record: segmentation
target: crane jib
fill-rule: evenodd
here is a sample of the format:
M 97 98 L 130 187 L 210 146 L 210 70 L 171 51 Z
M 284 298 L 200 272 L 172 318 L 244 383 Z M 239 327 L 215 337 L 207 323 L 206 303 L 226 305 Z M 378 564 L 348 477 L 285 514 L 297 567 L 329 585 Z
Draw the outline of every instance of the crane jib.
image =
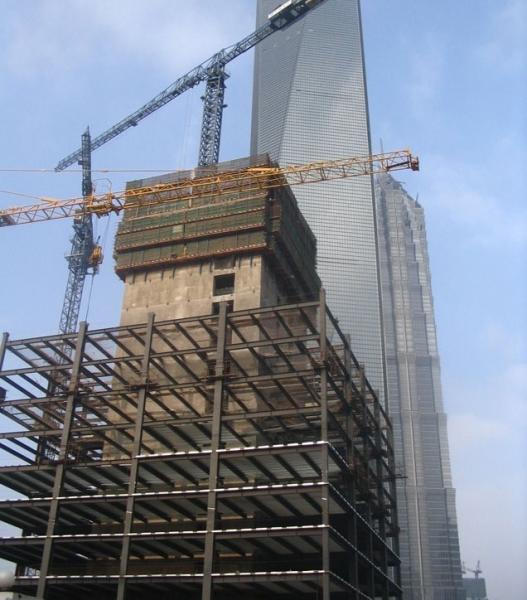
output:
M 299 165 L 291 165 L 284 167 L 251 168 L 198 176 L 194 175 L 165 184 L 101 194 L 92 194 L 88 197 L 74 198 L 25 206 L 21 206 L 0 210 L 0 227 L 58 219 L 92 215 L 99 217 L 113 213 L 118 213 L 125 209 L 151 206 L 169 201 L 187 200 L 221 195 L 225 189 L 231 194 L 237 185 L 247 192 L 247 186 L 254 185 L 259 191 L 285 185 L 297 185 L 401 170 L 406 169 L 419 170 L 419 159 L 408 150 L 400 150 L 393 152 Z
M 201 83 L 207 81 L 210 76 L 219 69 L 223 69 L 229 62 L 250 49 L 277 30 L 283 29 L 294 23 L 312 9 L 328 0 L 288 0 L 269 15 L 268 22 L 236 44 L 221 50 L 207 60 L 184 75 L 147 103 L 92 140 L 91 150 L 98 148 L 131 127 L 137 126 L 140 121 L 183 93 Z M 61 160 L 54 169 L 58 172 L 78 162 L 81 157 L 81 148 Z

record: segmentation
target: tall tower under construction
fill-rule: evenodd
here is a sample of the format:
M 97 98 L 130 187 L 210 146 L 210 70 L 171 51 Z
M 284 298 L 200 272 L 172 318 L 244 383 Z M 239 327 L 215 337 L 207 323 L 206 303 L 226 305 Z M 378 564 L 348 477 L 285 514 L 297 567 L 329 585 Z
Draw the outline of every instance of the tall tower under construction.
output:
M 126 282 L 121 322 L 117 327 L 92 330 L 83 322 L 78 332 L 14 341 L 5 333 L 0 344 L 0 412 L 11 421 L 12 431 L 0 434 L 0 484 L 16 492 L 17 497 L 0 501 L 1 520 L 21 529 L 20 535 L 0 539 L 0 557 L 16 563 L 15 591 L 42 599 L 161 600 L 232 600 L 236 598 L 326 600 L 400 598 L 398 535 L 391 423 L 365 373 L 328 307 L 315 269 L 316 242 L 287 184 L 256 190 L 250 176 L 271 164 L 265 155 L 129 184 L 128 199 L 140 196 L 142 205 L 128 208 L 118 230 L 115 247 L 116 272 Z

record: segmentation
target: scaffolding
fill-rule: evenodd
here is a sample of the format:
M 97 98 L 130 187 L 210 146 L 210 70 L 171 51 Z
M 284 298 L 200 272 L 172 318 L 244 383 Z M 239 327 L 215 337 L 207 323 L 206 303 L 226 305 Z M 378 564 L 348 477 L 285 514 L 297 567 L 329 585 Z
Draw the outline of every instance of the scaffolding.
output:
M 17 426 L 17 431 L 0 433 L 0 484 L 16 492 L 19 498 L 0 501 L 0 519 L 22 530 L 21 536 L 0 539 L 0 558 L 17 563 L 15 590 L 42 598 L 155 599 L 216 600 L 286 598 L 330 600 L 400 598 L 394 466 L 391 423 L 325 302 L 324 292 L 317 301 L 231 312 L 226 302 L 220 303 L 219 314 L 158 322 L 152 313 L 146 323 L 91 331 L 84 322 L 77 333 L 13 341 L 4 333 L 0 347 L 0 412 Z
M 127 208 L 117 230 L 114 251 L 116 273 L 123 281 L 131 274 L 170 267 L 178 267 L 184 263 L 196 263 L 222 257 L 262 253 L 267 257 L 274 272 L 282 275 L 282 283 L 289 296 L 303 299 L 317 297 L 321 282 L 316 272 L 316 240 L 298 206 L 294 196 L 282 175 L 280 188 L 262 180 L 256 188 L 247 173 L 256 170 L 275 169 L 268 155 L 259 155 L 200 168 L 193 171 L 183 171 L 127 183 Z M 169 188 L 178 184 L 190 198 L 180 199 L 176 191 Z M 135 206 L 133 194 L 140 191 L 144 205 Z M 196 184 L 190 193 L 189 182 L 217 180 L 204 186 Z M 167 191 L 144 193 L 149 189 L 153 189 L 167 187 Z

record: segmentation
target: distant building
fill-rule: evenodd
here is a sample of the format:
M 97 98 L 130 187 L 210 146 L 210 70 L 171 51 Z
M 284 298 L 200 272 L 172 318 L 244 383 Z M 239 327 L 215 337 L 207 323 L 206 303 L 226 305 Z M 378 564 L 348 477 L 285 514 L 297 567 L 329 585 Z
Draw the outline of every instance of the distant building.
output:
M 389 175 L 380 175 L 376 181 L 376 191 L 383 312 L 385 337 L 388 408 L 394 429 L 395 460 L 404 477 L 398 480 L 397 491 L 399 517 L 401 566 L 405 600 L 463 600 L 464 596 L 455 505 L 455 491 L 452 485 L 446 423 L 441 391 L 440 370 L 424 214 L 423 208 Z
M 384 397 L 385 388 L 395 428 L 397 459 L 406 478 L 399 481 L 403 597 L 409 600 L 457 600 L 463 598 L 454 493 L 451 482 L 444 412 L 442 408 L 437 351 L 422 210 L 394 187 L 386 192 L 391 209 L 376 221 L 382 200 L 375 206 L 370 177 L 300 187 L 295 193 L 300 207 L 318 240 L 318 272 L 328 295 L 328 302 L 344 332 L 350 334 L 354 350 L 365 365 L 367 376 Z M 282 165 L 369 154 L 371 150 L 360 7 L 359 0 L 329 0 L 293 26 L 260 43 L 255 50 L 252 138 L 252 154 L 267 152 Z M 257 18 L 260 25 L 279 0 L 257 0 Z M 383 319 L 386 325 L 387 371 L 383 359 Z M 382 277 L 382 294 L 387 306 L 381 307 L 380 277 Z
M 251 154 L 269 153 L 272 159 L 283 165 L 370 155 L 371 150 L 359 0 L 329 0 L 305 16 L 302 20 L 264 40 L 255 47 L 255 58 Z M 384 382 L 380 298 L 372 178 L 366 176 L 337 181 L 328 181 L 298 187 L 295 193 L 299 206 L 317 239 L 317 270 L 328 295 L 328 303 L 345 334 L 351 334 L 354 351 L 365 366 L 367 376 L 384 399 Z M 281 0 L 257 0 L 257 24 L 262 25 Z
M 463 585 L 466 592 L 466 600 L 487 600 L 487 596 L 486 585 L 485 579 L 481 577 L 477 577 L 471 578 L 463 577 Z

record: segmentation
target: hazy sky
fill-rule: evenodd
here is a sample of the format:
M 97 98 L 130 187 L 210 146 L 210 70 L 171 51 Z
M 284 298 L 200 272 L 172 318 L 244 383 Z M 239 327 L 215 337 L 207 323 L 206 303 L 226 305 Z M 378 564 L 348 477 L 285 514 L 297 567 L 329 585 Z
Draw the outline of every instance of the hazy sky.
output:
M 526 3 L 522 0 L 445 0 L 441 2 L 363 0 L 363 18 L 372 130 L 376 150 L 382 137 L 385 150 L 411 147 L 421 158 L 422 172 L 400 175 L 410 193 L 417 194 L 426 212 L 445 401 L 449 419 L 450 444 L 463 560 L 471 567 L 481 558 L 490 600 L 523 600 L 527 586 L 527 422 L 526 273 L 527 239 L 526 182 Z M 183 73 L 220 48 L 238 40 L 254 28 L 255 0 L 24 0 L 3 0 L 0 4 L 0 169 L 49 168 L 78 146 L 83 129 L 89 124 L 95 135 L 144 103 Z M 65 260 L 71 223 L 58 221 L 0 230 L 0 331 L 7 330 L 15 338 L 56 332 L 66 277 Z M 201 113 L 200 90 L 196 88 L 94 153 L 94 168 L 171 169 L 195 166 Z M 221 159 L 228 159 L 249 154 L 252 54 L 248 54 L 230 65 Z M 99 220 L 98 232 L 106 243 L 102 273 L 95 278 L 88 319 L 92 327 L 116 325 L 122 285 L 113 273 L 112 254 L 114 220 Z M 0 173 L 0 189 L 41 196 L 68 197 L 80 194 L 80 174 Z M 98 191 L 122 188 L 126 180 L 141 174 L 96 173 Z M 0 191 L 0 208 L 26 201 Z

